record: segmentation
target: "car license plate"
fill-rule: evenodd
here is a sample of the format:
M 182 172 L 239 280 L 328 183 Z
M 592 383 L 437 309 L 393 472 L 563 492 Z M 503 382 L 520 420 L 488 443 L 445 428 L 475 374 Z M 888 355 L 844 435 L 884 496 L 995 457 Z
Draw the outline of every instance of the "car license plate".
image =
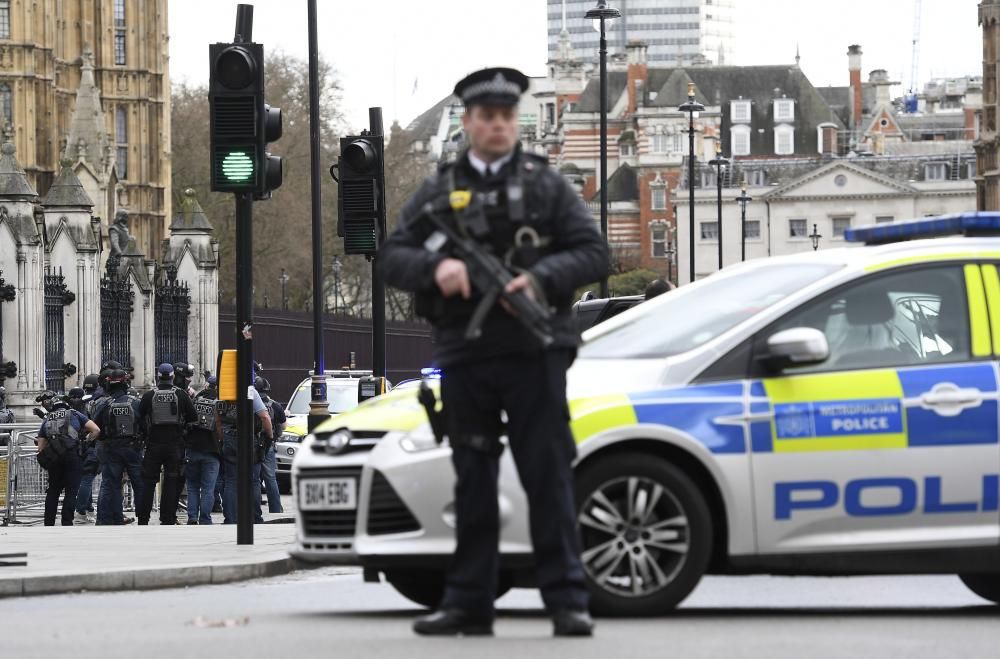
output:
M 304 511 L 315 510 L 355 510 L 357 506 L 357 483 L 355 478 L 332 478 L 330 479 L 310 479 L 300 481 L 299 496 L 299 508 Z

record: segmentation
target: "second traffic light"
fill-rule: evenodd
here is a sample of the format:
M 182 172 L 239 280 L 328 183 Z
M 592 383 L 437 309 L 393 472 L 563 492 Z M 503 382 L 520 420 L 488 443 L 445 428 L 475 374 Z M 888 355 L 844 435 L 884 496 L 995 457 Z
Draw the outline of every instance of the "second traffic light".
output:
M 338 236 L 344 238 L 345 254 L 374 255 L 385 233 L 384 183 L 384 139 L 381 135 L 363 134 L 359 136 L 342 137 L 340 141 L 340 156 L 338 162 Z
M 262 45 L 250 42 L 214 44 L 210 45 L 210 81 L 209 85 L 210 119 L 211 189 L 215 191 L 234 192 L 251 192 L 259 199 L 269 198 L 271 191 L 282 185 L 282 162 L 280 157 L 271 155 L 267 150 L 267 145 L 280 139 L 282 132 L 281 110 L 265 104 L 264 54 Z

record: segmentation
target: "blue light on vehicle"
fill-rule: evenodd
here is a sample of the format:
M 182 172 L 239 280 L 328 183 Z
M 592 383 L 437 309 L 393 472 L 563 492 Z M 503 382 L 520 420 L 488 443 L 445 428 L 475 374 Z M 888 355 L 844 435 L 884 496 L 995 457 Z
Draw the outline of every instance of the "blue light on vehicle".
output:
M 861 243 L 870 245 L 891 243 L 926 238 L 959 235 L 1000 235 L 1000 212 L 967 212 L 931 217 L 889 224 L 870 225 L 847 229 L 844 234 L 846 242 Z
M 422 368 L 420 372 L 422 377 L 440 377 L 442 371 L 438 368 L 428 367 L 426 368 Z

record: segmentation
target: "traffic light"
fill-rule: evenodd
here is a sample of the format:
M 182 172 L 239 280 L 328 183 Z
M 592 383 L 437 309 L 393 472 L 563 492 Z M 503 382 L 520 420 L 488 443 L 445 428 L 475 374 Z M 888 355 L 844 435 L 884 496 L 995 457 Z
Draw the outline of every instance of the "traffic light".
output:
M 344 238 L 345 254 L 374 255 L 385 233 L 384 182 L 384 138 L 380 135 L 373 135 L 365 132 L 360 136 L 343 137 L 340 141 L 341 148 L 338 163 L 338 236 Z
M 209 85 L 210 127 L 211 190 L 226 192 L 253 192 L 258 199 L 265 199 L 282 184 L 281 158 L 267 152 L 268 143 L 278 140 L 282 133 L 281 111 L 264 103 L 264 54 L 262 45 L 250 42 L 237 43 L 219 43 L 210 45 L 210 81 Z

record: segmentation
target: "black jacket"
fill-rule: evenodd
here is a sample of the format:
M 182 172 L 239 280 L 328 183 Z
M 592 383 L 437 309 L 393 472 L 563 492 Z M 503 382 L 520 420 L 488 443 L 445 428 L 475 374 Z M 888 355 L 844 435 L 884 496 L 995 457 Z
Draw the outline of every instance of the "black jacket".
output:
M 518 150 L 497 175 L 502 181 L 516 168 L 521 168 L 525 198 L 525 220 L 542 235 L 552 239 L 543 256 L 527 269 L 542 288 L 550 306 L 556 311 L 553 324 L 554 348 L 577 347 L 579 335 L 571 310 L 576 288 L 604 277 L 608 268 L 608 249 L 585 204 L 565 179 L 549 167 L 546 158 Z M 464 152 L 455 163 L 442 166 L 436 174 L 428 178 L 401 210 L 397 230 L 385 241 L 378 254 L 378 265 L 388 285 L 424 296 L 441 298 L 433 276 L 437 265 L 448 256 L 447 249 L 436 253 L 425 248 L 424 243 L 435 229 L 421 214 L 426 202 L 448 198 L 452 176 L 478 191 L 490 186 L 473 168 Z M 474 342 L 465 341 L 464 333 L 478 297 L 474 290 L 471 302 L 451 297 L 444 304 L 450 311 L 442 316 L 429 318 L 434 326 L 434 361 L 440 366 L 512 354 L 536 352 L 541 346 L 518 321 L 497 305 L 484 323 L 482 336 Z

